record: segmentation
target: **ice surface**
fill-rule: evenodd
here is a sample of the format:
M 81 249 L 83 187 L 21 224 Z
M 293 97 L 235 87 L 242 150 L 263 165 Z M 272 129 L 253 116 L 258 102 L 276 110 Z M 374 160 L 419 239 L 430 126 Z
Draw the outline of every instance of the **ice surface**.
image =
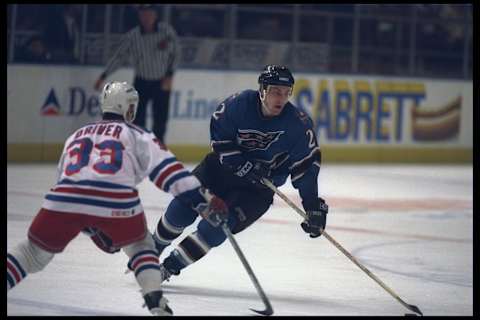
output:
M 327 226 L 328 233 L 407 303 L 418 306 L 425 315 L 473 315 L 473 177 L 471 165 L 436 166 L 414 165 L 341 165 L 323 164 L 320 175 L 320 193 L 330 205 Z M 312 240 L 298 227 L 302 219 L 279 198 L 275 198 L 273 206 L 258 222 L 235 237 L 272 304 L 276 315 L 403 315 L 410 312 L 348 259 L 324 237 Z M 133 274 L 123 275 L 128 258 L 122 252 L 112 255 L 101 252 L 86 236 L 80 235 L 40 273 L 31 274 L 7 295 L 7 315 L 148 315 Z M 228 240 L 196 263 L 183 270 L 180 276 L 171 278 L 163 287 L 175 315 L 249 316 L 254 314 L 248 308 L 261 310 L 265 307 Z M 7 188 L 7 250 L 25 238 L 30 222 L 40 207 L 44 196 L 55 180 L 55 165 L 25 165 L 9 164 Z M 151 231 L 171 199 L 170 195 L 161 192 L 147 180 L 138 186 Z M 299 205 L 300 201 L 294 188 L 288 183 L 280 189 Z M 171 249 L 167 249 L 162 256 L 166 256 Z

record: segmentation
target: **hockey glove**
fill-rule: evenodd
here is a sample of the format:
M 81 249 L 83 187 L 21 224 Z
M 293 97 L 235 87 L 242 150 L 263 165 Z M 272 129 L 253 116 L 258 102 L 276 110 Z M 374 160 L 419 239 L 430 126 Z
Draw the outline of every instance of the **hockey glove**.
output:
M 248 181 L 253 184 L 259 185 L 263 185 L 261 181 L 263 178 L 267 178 L 271 175 L 271 171 L 267 164 L 261 162 L 257 162 L 253 163 L 247 160 L 243 165 L 234 172 L 235 175 L 245 178 Z
M 309 234 L 311 238 L 316 238 L 320 236 L 325 228 L 326 224 L 326 216 L 328 212 L 328 206 L 322 198 L 318 198 L 318 202 L 312 207 L 307 207 L 306 210 L 307 218 L 301 224 L 302 229 Z
M 194 208 L 202 217 L 214 227 L 218 227 L 220 224 L 228 219 L 228 207 L 226 203 L 222 199 L 215 195 L 211 193 L 206 189 L 200 187 L 200 192 L 206 201 L 199 204 Z
M 87 227 L 82 230 L 82 232 L 90 237 L 97 246 L 98 247 L 103 251 L 112 254 L 120 251 L 120 248 L 113 247 L 112 243 L 113 244 L 111 239 L 104 233 L 100 230 L 94 227 Z

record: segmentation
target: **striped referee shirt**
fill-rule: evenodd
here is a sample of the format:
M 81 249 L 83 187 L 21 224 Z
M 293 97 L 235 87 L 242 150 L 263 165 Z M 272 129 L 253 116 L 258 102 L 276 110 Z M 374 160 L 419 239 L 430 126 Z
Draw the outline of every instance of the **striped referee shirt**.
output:
M 179 47 L 176 31 L 168 24 L 163 22 L 157 22 L 155 31 L 151 33 L 145 33 L 139 25 L 126 33 L 117 50 L 107 64 L 105 71 L 101 75 L 103 79 L 118 69 L 126 58 L 130 58 L 135 71 L 135 76 L 145 80 L 159 80 L 166 76 L 171 76 L 176 68 L 178 63 Z

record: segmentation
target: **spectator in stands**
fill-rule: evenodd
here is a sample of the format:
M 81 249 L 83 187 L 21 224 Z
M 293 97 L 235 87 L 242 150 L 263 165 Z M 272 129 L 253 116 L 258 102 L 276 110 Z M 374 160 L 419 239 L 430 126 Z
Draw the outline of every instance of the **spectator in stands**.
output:
M 59 7 L 57 5 L 46 22 L 45 35 L 45 39 L 48 47 L 52 53 L 52 58 L 55 62 L 72 63 L 78 62 L 80 50 L 80 38 L 79 25 L 77 19 L 77 5 L 63 5 Z
M 43 63 L 51 62 L 52 56 L 48 50 L 41 36 L 35 35 L 30 38 L 22 48 L 20 48 L 19 52 L 15 60 L 18 62 Z
M 224 22 L 222 13 L 203 10 L 182 9 L 175 12 L 173 21 L 177 32 L 179 36 L 188 37 L 220 37 L 224 36 L 225 32 L 223 25 Z
M 281 18 L 278 16 L 267 15 L 261 14 L 250 14 L 241 16 L 240 20 L 239 29 L 239 37 L 242 38 L 256 40 L 288 41 L 290 38 L 290 31 L 285 27 L 282 24 Z
M 284 36 L 288 34 L 288 32 L 284 32 L 282 28 L 282 24 L 279 18 L 277 17 L 270 17 L 261 21 L 261 30 L 266 31 L 267 40 L 274 40 L 278 41 L 283 40 L 289 40 Z

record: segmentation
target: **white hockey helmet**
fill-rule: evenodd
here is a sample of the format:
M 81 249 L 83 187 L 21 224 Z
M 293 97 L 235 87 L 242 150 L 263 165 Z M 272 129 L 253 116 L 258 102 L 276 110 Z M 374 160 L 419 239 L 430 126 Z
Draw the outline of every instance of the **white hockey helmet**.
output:
M 126 82 L 113 81 L 113 82 L 106 83 L 102 91 L 101 98 L 101 108 L 103 113 L 112 113 L 122 115 L 126 122 L 131 122 L 135 119 L 139 98 L 138 93 L 134 87 Z

